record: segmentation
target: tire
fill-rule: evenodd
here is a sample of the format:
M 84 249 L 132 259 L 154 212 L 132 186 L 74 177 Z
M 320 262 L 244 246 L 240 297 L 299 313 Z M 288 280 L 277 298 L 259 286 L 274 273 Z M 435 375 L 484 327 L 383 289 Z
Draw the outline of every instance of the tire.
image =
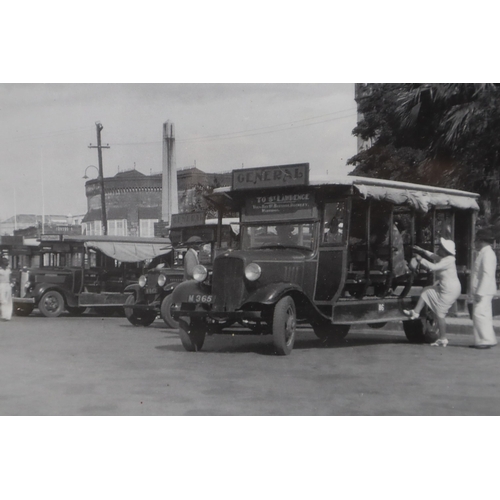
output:
M 172 294 L 170 294 L 164 298 L 161 304 L 160 310 L 160 314 L 167 327 L 173 329 L 179 329 L 179 323 L 172 318 L 171 314 L 172 298 Z
M 124 307 L 125 316 L 132 325 L 137 326 L 148 326 L 153 323 L 157 315 L 156 311 L 152 311 L 137 309 L 133 307 L 136 300 L 134 295 L 130 295 L 126 300 Z
M 406 336 L 409 342 L 422 344 L 423 343 L 433 343 L 439 336 L 437 322 L 432 311 L 427 307 L 426 307 L 418 320 L 413 320 L 403 321 L 403 328 Z
M 86 308 L 87 307 L 78 307 L 66 306 L 66 309 L 71 316 L 80 316 L 85 312 Z
M 367 324 L 370 328 L 375 329 L 380 329 L 386 326 L 387 322 L 382 322 L 378 323 L 369 323 Z
M 333 325 L 328 322 L 323 322 L 319 324 L 312 324 L 314 332 L 318 338 L 326 342 L 332 342 L 341 340 L 345 338 L 349 332 L 350 329 L 350 325 Z
M 14 307 L 13 311 L 16 316 L 29 316 L 33 310 L 34 309 L 34 305 L 30 304 L 17 304 L 19 305 L 14 305 Z
M 179 321 L 179 334 L 182 344 L 186 351 L 193 352 L 201 351 L 206 335 L 206 326 L 203 321 L 191 319 L 189 323 L 184 319 L 180 318 Z
M 59 317 L 65 309 L 64 300 L 63 296 L 59 292 L 52 290 L 44 293 L 39 302 L 38 307 L 41 313 L 46 317 L 53 317 L 51 318 Z
M 282 355 L 288 355 L 292 352 L 296 336 L 296 310 L 294 301 L 290 296 L 286 296 L 279 300 L 274 309 L 272 325 L 272 331 L 273 341 L 277 354 Z

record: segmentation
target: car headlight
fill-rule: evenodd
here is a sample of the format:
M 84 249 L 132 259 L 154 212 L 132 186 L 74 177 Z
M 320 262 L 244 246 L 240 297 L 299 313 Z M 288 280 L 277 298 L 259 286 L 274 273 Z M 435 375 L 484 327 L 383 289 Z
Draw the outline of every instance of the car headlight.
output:
M 196 281 L 201 282 L 202 282 L 207 278 L 208 274 L 208 272 L 204 265 L 196 265 L 193 270 L 193 277 Z
M 147 282 L 147 279 L 145 275 L 141 275 L 138 280 L 138 283 L 140 287 L 145 287 Z
M 157 282 L 158 286 L 163 287 L 165 284 L 167 280 L 166 276 L 162 274 L 161 273 L 158 277 Z
M 255 263 L 251 263 L 246 266 L 245 271 L 245 277 L 250 281 L 255 281 L 260 278 L 262 271 L 259 265 Z

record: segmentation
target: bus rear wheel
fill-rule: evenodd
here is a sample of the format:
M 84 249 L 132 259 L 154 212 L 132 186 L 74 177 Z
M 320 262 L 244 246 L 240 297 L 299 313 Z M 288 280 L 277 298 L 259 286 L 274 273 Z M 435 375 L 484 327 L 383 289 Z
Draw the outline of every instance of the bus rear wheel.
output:
M 403 328 L 408 341 L 412 343 L 431 343 L 437 340 L 439 336 L 437 322 L 433 313 L 427 306 L 421 315 L 419 319 L 413 320 L 403 321 Z

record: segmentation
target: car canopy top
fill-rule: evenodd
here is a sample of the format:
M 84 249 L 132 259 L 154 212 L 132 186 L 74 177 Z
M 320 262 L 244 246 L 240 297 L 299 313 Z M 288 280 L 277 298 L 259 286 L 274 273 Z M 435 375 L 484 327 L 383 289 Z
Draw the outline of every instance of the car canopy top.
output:
M 63 241 L 70 243 L 81 242 L 85 247 L 99 250 L 108 256 L 121 262 L 138 262 L 154 258 L 160 255 L 168 254 L 172 249 L 171 241 L 167 238 L 146 238 L 124 237 L 102 236 L 63 236 Z

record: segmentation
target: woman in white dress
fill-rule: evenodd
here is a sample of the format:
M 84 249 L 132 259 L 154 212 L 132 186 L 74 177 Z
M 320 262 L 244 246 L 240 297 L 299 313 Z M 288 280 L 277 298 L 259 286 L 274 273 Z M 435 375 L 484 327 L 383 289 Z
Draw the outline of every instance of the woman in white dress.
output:
M 12 316 L 13 305 L 12 300 L 12 293 L 11 286 L 10 282 L 11 270 L 9 266 L 9 259 L 5 256 L 1 258 L 0 267 L 0 319 L 4 321 L 9 321 Z
M 458 278 L 455 259 L 455 243 L 451 240 L 441 238 L 439 248 L 436 254 L 433 253 L 416 246 L 414 250 L 423 254 L 435 262 L 432 262 L 423 258 L 418 254 L 416 258 L 420 265 L 436 273 L 436 282 L 431 286 L 424 288 L 417 304 L 413 310 L 404 310 L 403 312 L 412 319 L 417 319 L 422 309 L 426 304 L 433 312 L 437 318 L 439 333 L 439 339 L 430 345 L 435 346 L 445 346 L 449 343 L 446 337 L 446 324 L 445 317 L 451 307 L 461 293 L 461 284 Z

